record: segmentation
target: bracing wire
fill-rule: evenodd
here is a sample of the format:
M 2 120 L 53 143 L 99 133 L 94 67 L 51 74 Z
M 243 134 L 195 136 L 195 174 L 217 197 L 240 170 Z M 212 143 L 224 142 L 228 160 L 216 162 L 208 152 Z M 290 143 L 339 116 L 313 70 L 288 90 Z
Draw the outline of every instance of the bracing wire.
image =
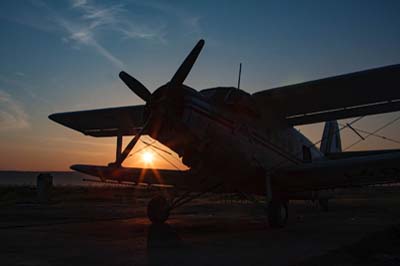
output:
M 400 116 L 399 116 L 385 124 L 374 131 L 369 133 L 369 134 L 364 137 L 364 140 L 371 136 L 372 136 L 385 128 L 391 125 L 397 121 L 400 120 Z M 360 139 L 345 148 L 344 150 L 347 150 L 352 147 L 363 141 L 363 139 Z
M 156 141 L 157 140 L 153 140 L 151 143 L 147 143 L 144 145 L 146 146 L 136 151 L 131 153 L 129 156 L 132 156 L 144 150 L 155 143 Z
M 151 142 L 146 142 L 146 147 L 142 149 L 140 150 L 142 150 L 149 147 L 152 150 L 159 156 L 167 162 L 172 166 L 178 170 L 181 171 L 183 170 L 178 167 L 167 158 L 155 149 L 159 147 L 154 146 L 154 143 L 158 142 L 155 139 L 154 141 L 150 143 Z M 166 152 L 168 151 L 161 149 L 162 151 Z M 168 154 L 172 156 L 171 153 L 168 152 L 169 153 Z
M 386 137 L 386 136 L 374 133 L 355 127 L 353 127 L 355 130 L 365 134 L 371 134 L 371 136 L 372 136 L 383 139 L 384 140 L 385 140 L 398 144 L 400 144 L 400 141 L 392 138 Z
M 158 155 L 163 159 L 169 163 L 169 164 L 175 168 L 180 171 L 182 171 L 182 170 L 169 160 L 159 152 L 151 146 L 150 145 L 150 149 L 151 149 Z
M 359 117 L 355 119 L 349 123 L 345 124 L 347 125 L 342 125 L 342 127 L 337 130 L 336 130 L 334 134 L 336 134 L 340 132 L 344 129 L 359 121 L 363 118 L 364 118 L 364 116 L 360 116 L 362 117 Z M 312 144 L 310 147 L 314 147 L 319 144 L 327 138 L 321 138 L 320 140 Z
M 275 171 L 279 169 L 279 167 L 280 167 L 287 163 L 289 161 L 286 159 L 277 163 L 271 167 L 270 168 L 268 172 L 267 170 L 267 174 L 270 175 Z M 359 121 L 365 117 L 363 116 L 361 116 L 348 123 L 335 131 L 335 134 L 339 132 L 353 124 Z M 314 147 L 319 144 L 327 138 L 321 138 L 321 139 L 309 146 L 309 148 Z M 299 155 L 303 152 L 299 152 L 294 155 L 297 156 Z
M 141 142 L 147 145 L 149 145 L 156 149 L 161 151 L 169 155 L 172 155 L 172 153 L 166 150 L 156 146 L 156 145 L 153 144 L 145 141 L 143 140 L 141 140 Z

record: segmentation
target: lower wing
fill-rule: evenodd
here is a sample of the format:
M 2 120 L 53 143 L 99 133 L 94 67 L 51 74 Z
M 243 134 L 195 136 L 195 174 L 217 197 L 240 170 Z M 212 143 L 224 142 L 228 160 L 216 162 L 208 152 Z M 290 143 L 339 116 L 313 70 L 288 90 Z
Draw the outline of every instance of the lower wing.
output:
M 300 191 L 318 190 L 345 187 L 350 187 L 377 184 L 400 182 L 400 152 L 392 152 L 366 156 L 349 157 L 344 159 L 329 160 L 306 164 L 298 167 L 283 169 L 275 173 L 272 178 L 272 186 L 281 191 L 293 192 Z
M 194 179 L 188 177 L 188 171 L 181 171 L 160 169 L 144 168 L 111 167 L 107 166 L 85 165 L 72 165 L 71 168 L 72 169 L 79 172 L 98 177 L 103 181 L 111 180 L 116 181 L 126 181 L 133 182 L 137 184 L 144 183 L 154 185 L 169 185 L 183 188 L 190 187 L 190 181 Z

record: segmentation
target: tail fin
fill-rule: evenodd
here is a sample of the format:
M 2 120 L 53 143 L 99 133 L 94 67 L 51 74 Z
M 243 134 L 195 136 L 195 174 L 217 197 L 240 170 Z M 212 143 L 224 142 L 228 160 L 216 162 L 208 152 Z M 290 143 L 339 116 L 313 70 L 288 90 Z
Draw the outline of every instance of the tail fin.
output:
M 321 143 L 320 150 L 323 154 L 326 154 L 336 152 L 341 152 L 342 150 L 340 133 L 338 124 L 336 120 L 332 120 L 334 121 L 327 121 L 325 124 Z

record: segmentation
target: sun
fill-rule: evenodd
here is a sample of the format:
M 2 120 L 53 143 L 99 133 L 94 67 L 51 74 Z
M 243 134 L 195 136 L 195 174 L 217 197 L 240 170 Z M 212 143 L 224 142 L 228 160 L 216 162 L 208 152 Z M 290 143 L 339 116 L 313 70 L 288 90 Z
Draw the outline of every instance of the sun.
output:
M 142 159 L 145 164 L 150 164 L 154 161 L 154 157 L 153 153 L 147 151 L 142 154 Z

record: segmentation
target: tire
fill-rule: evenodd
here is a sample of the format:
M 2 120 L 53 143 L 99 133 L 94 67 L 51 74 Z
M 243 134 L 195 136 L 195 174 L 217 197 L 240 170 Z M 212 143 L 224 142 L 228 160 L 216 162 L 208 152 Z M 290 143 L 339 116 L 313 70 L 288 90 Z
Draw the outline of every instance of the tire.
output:
M 269 224 L 272 228 L 283 228 L 287 224 L 288 216 L 288 208 L 287 203 L 286 203 L 282 201 L 271 201 L 268 206 L 267 211 L 267 213 Z
M 150 221 L 154 224 L 161 224 L 165 222 L 168 218 L 169 216 L 169 205 L 168 200 L 163 196 L 160 195 L 153 197 L 150 201 L 147 206 L 147 215 Z

